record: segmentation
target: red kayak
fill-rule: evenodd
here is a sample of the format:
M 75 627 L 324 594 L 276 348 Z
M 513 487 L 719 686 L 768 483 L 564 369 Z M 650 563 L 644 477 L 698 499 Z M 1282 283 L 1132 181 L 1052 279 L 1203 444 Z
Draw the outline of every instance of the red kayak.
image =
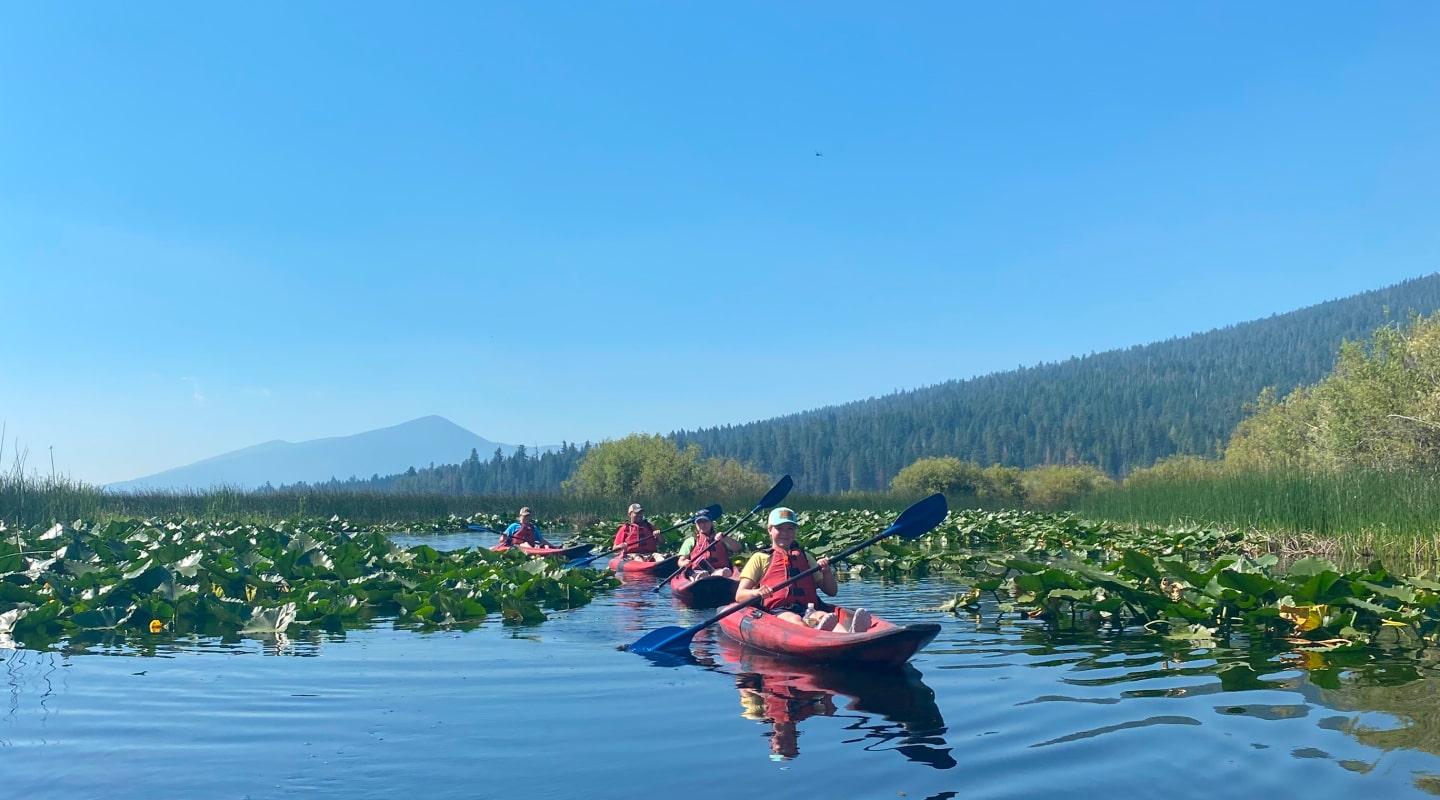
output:
M 581 543 L 563 547 L 549 547 L 533 546 L 526 544 L 514 545 L 521 551 L 532 557 L 562 557 L 566 559 L 574 559 L 584 557 L 595 545 L 588 543 Z M 503 543 L 490 547 L 495 551 L 504 551 L 512 547 Z
M 679 556 L 675 554 L 660 561 L 626 560 L 624 556 L 613 557 L 609 562 L 610 569 L 620 571 L 622 559 L 624 563 L 623 572 L 628 575 L 637 575 L 652 576 L 658 572 L 662 576 L 676 570 Z
M 891 667 L 903 664 L 920 649 L 934 639 L 942 627 L 937 623 L 896 625 L 873 615 L 869 630 L 859 633 L 820 630 L 782 620 L 774 615 L 752 608 L 729 615 L 719 621 L 719 626 L 728 636 L 754 648 L 775 654 L 816 663 Z M 835 607 L 835 611 L 840 614 L 839 628 L 850 625 L 851 609 Z
M 695 579 L 685 572 L 678 572 L 670 579 L 669 584 L 675 598 L 688 607 L 695 608 L 713 608 L 734 602 L 738 581 L 734 578 L 710 575 Z

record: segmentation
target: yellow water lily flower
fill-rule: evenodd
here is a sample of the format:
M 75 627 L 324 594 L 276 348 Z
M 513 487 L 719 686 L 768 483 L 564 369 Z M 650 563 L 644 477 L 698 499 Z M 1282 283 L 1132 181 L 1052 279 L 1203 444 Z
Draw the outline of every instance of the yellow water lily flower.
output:
M 1295 625 L 1297 633 L 1313 630 L 1321 626 L 1325 615 L 1328 611 L 1328 605 L 1319 604 L 1306 606 L 1296 606 L 1280 605 L 1279 610 L 1280 616 Z
M 164 625 L 162 621 L 158 619 L 152 619 L 149 629 L 152 634 L 157 634 L 162 632 L 164 628 Z

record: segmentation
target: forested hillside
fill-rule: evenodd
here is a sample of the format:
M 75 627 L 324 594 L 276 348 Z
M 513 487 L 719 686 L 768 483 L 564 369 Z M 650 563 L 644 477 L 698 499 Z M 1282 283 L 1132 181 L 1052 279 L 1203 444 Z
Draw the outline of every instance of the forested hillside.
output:
M 792 473 L 807 491 L 826 492 L 885 488 L 899 470 L 920 457 L 949 455 L 965 461 L 1023 467 L 1054 463 L 1092 463 L 1117 476 L 1175 453 L 1216 455 L 1261 389 L 1273 385 L 1282 395 L 1299 385 L 1316 382 L 1332 368 L 1343 340 L 1364 338 L 1387 321 L 1404 321 L 1412 311 L 1426 315 L 1440 309 L 1440 275 L 1431 275 L 1379 290 L 1201 334 L 889 395 L 757 422 L 675 433 L 679 443 L 697 442 L 707 455 L 729 456 L 771 474 Z
M 508 457 L 498 448 L 488 460 L 482 460 L 475 449 L 461 464 L 434 465 L 393 475 L 343 481 L 334 480 L 313 485 L 302 483 L 285 486 L 281 489 L 301 489 L 310 488 L 335 490 L 386 491 L 423 494 L 430 493 L 495 495 L 519 494 L 535 491 L 557 491 L 591 447 L 588 443 L 582 446 L 564 442 L 559 449 L 545 452 L 537 456 L 530 454 L 522 444 Z
M 1217 455 L 1260 390 L 1273 385 L 1280 394 L 1321 379 L 1333 367 L 1342 341 L 1364 339 L 1386 322 L 1404 322 L 1411 312 L 1427 314 L 1440 310 L 1439 273 L 1367 293 L 1205 333 L 909 391 L 763 421 L 674 433 L 679 444 L 699 443 L 705 455 L 734 458 L 770 475 L 792 474 L 803 492 L 885 489 L 900 470 L 922 456 L 953 456 L 968 462 L 1023 467 L 1060 463 L 1091 463 L 1117 477 L 1173 454 Z M 438 465 L 397 475 L 323 484 L 328 488 L 418 492 L 505 494 L 558 490 L 590 447 L 572 445 L 535 457 L 524 451 L 481 460 L 476 452 L 459 465 Z

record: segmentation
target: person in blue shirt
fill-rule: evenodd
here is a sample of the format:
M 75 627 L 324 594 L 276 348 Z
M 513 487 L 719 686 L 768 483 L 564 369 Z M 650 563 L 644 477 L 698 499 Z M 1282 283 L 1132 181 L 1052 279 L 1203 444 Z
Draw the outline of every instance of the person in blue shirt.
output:
M 533 547 L 554 547 L 543 536 L 537 524 L 533 522 L 530 508 L 522 507 L 518 515 L 518 521 L 509 525 L 503 534 L 503 544 L 507 546 L 526 545 Z

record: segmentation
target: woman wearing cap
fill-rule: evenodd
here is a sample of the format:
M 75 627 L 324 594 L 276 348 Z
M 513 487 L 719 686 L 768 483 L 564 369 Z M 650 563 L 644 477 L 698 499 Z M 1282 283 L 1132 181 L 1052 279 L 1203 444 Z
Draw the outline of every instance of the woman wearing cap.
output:
M 730 562 L 732 555 L 741 551 L 741 543 L 723 533 L 716 533 L 708 511 L 703 509 L 694 515 L 695 533 L 682 544 L 679 553 L 678 567 L 683 570 L 693 569 L 693 576 L 697 578 L 708 574 L 726 577 L 731 576 Z
M 612 548 L 623 548 L 623 553 L 629 560 L 661 561 L 665 559 L 657 552 L 659 540 L 655 526 L 645 519 L 642 506 L 638 503 L 632 503 L 628 509 L 629 521 L 618 528 Z
M 767 523 L 772 546 L 753 553 L 741 572 L 735 601 L 742 602 L 762 598 L 761 607 L 784 620 L 825 630 L 835 630 L 838 617 L 819 597 L 819 591 L 833 597 L 838 593 L 837 580 L 828 558 L 816 560 L 803 550 L 795 539 L 798 529 L 795 511 L 782 507 L 771 511 Z M 816 566 L 820 572 L 802 578 L 777 594 L 773 588 Z M 869 614 L 862 609 L 856 609 L 854 630 L 864 631 L 869 626 Z
M 507 546 L 524 545 L 546 547 L 554 547 L 549 542 L 545 540 L 538 527 L 531 519 L 531 509 L 523 506 L 518 513 L 518 521 L 509 525 L 503 534 L 503 544 Z

